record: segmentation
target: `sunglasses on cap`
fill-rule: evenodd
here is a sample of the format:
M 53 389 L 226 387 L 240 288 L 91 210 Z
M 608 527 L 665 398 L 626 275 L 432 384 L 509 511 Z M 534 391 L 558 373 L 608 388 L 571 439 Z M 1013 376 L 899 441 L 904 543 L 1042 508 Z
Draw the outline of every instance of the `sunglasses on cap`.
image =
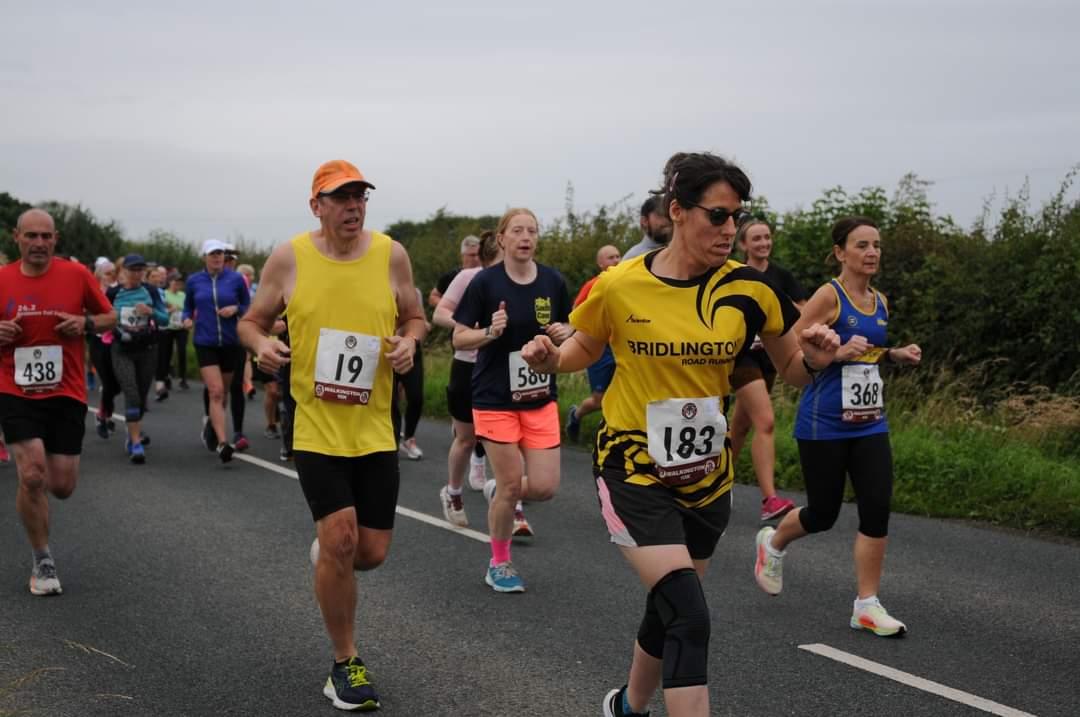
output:
M 710 224 L 717 226 L 722 226 L 731 218 L 737 226 L 751 216 L 751 213 L 743 207 L 738 207 L 731 210 L 721 207 L 710 208 L 697 204 L 690 204 L 688 206 L 703 209 L 708 215 Z

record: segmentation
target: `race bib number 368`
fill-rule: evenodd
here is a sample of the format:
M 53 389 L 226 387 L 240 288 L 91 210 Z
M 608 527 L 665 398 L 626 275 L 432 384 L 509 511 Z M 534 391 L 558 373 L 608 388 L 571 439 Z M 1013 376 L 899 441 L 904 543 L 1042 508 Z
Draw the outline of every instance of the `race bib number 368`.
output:
M 884 404 L 883 385 L 877 365 L 869 364 L 850 364 L 842 367 L 842 408 L 841 415 L 842 421 L 850 423 L 860 423 L 878 420 L 882 417 Z
M 36 391 L 48 389 L 61 383 L 63 375 L 63 360 L 62 347 L 58 345 L 38 346 L 16 348 L 14 352 L 15 366 L 15 383 L 25 391 Z
M 369 402 L 378 364 L 381 344 L 379 337 L 325 328 L 321 329 L 317 348 L 314 381 L 314 391 L 317 398 L 334 402 L 365 405 Z
M 717 469 L 724 449 L 727 426 L 718 397 L 681 398 L 650 402 L 646 410 L 648 451 L 656 466 L 658 476 L 665 484 L 674 486 L 690 484 L 704 478 Z

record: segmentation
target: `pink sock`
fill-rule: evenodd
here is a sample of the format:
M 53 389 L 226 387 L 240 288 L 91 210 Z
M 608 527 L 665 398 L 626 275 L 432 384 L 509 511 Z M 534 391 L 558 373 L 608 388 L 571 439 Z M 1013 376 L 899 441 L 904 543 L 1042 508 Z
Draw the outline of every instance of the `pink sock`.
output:
M 492 558 L 490 564 L 493 566 L 510 561 L 510 552 L 511 540 L 498 540 L 491 538 L 491 544 Z

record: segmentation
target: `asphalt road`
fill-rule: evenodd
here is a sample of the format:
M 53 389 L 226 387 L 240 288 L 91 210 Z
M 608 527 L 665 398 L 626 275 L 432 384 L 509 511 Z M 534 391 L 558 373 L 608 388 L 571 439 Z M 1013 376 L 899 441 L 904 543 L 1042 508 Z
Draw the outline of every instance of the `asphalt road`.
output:
M 297 482 L 279 471 L 278 444 L 261 437 L 261 409 L 248 403 L 250 455 L 266 462 L 221 464 L 198 443 L 200 401 L 194 390 L 153 406 L 144 426 L 153 437 L 146 466 L 132 466 L 124 459 L 120 435 L 103 442 L 88 428 L 78 490 L 66 503 L 53 500 L 52 546 L 65 594 L 39 599 L 27 591 L 31 552 L 14 508 L 15 466 L 0 466 L 0 482 L 9 499 L 0 519 L 0 715 L 337 715 L 321 693 L 331 656 L 312 591 L 308 549 L 314 531 Z M 718 715 L 1078 715 L 1080 705 L 1080 547 L 958 523 L 894 515 L 882 600 L 911 630 L 903 640 L 885 640 L 847 627 L 854 591 L 850 548 L 856 525 L 854 506 L 846 506 L 834 531 L 801 541 L 788 552 L 783 595 L 769 598 L 752 581 L 753 539 L 758 527 L 755 490 L 737 486 L 733 519 L 704 582 L 713 617 L 710 663 L 711 712 Z M 562 487 L 554 501 L 526 508 L 538 537 L 514 548 L 514 558 L 529 586 L 524 595 L 496 595 L 482 583 L 489 548 L 471 536 L 400 514 L 390 558 L 383 567 L 359 577 L 358 644 L 382 698 L 383 713 L 396 715 L 595 716 L 606 689 L 623 684 L 645 594 L 608 539 L 599 515 L 586 452 L 564 450 Z M 436 492 L 444 479 L 448 424 L 424 420 L 417 438 L 426 455 L 420 462 L 402 461 L 401 506 L 442 521 Z M 877 665 L 965 693 L 951 698 L 885 677 Z M 466 504 L 474 528 L 484 531 L 484 501 L 478 493 L 467 493 Z M 820 653 L 869 660 L 858 668 Z M 656 698 L 652 715 L 667 714 Z

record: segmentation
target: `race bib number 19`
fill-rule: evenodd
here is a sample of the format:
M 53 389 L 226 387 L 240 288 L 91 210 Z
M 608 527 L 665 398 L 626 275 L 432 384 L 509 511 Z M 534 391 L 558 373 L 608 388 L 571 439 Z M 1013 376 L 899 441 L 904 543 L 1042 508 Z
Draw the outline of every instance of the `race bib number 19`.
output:
M 869 364 L 850 364 L 842 367 L 842 408 L 841 415 L 842 421 L 850 423 L 861 423 L 878 420 L 882 417 L 884 407 L 883 384 L 877 365 Z
M 16 348 L 14 352 L 15 366 L 15 383 L 25 391 L 45 390 L 61 383 L 63 374 L 63 358 L 62 347 L 58 345 L 38 346 Z
M 381 338 L 377 337 L 325 328 L 320 330 L 316 358 L 314 391 L 317 398 L 329 401 L 365 405 L 369 402 L 378 364 L 381 345 Z
M 719 456 L 723 453 L 727 426 L 718 397 L 682 398 L 650 402 L 647 407 L 648 451 L 656 466 L 659 478 L 667 485 L 685 485 L 701 480 L 716 470 L 719 465 Z

